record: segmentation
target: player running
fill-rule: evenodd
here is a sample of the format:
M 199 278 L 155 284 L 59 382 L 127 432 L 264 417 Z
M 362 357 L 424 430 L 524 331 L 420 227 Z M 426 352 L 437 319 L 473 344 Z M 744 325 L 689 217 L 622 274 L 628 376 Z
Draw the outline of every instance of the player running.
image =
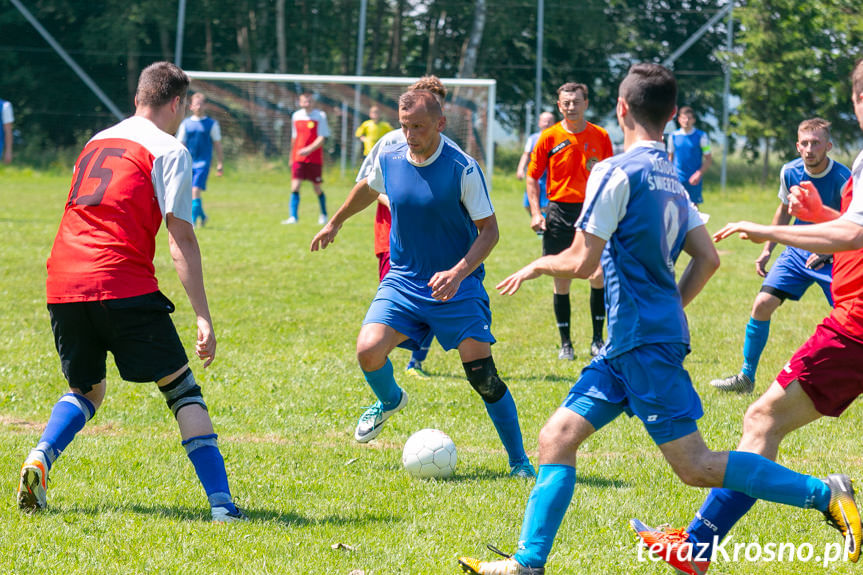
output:
M 384 149 L 378 157 L 367 185 L 356 185 L 340 209 L 312 240 L 311 251 L 317 251 L 332 243 L 344 221 L 374 202 L 380 192 L 388 196 L 392 213 L 391 268 L 380 284 L 357 339 L 357 356 L 365 378 L 378 400 L 360 418 L 353 437 L 363 444 L 378 436 L 386 420 L 406 406 L 408 395 L 396 382 L 388 355 L 397 345 L 414 349 L 432 332 L 446 350 L 457 347 L 469 382 L 479 394 L 509 456 L 510 475 L 530 478 L 536 474 L 525 453 L 514 398 L 498 375 L 491 353 L 491 311 L 483 284 L 483 262 L 499 239 L 497 222 L 482 172 L 475 161 L 440 137 L 447 123 L 439 103 L 431 92 L 416 89 L 403 94 L 399 101 L 399 120 L 407 142 Z
M 722 486 L 768 500 L 803 507 L 815 507 L 850 530 L 859 529 L 860 519 L 852 496 L 838 483 L 801 475 L 753 453 L 711 451 L 705 444 L 695 423 L 702 415 L 701 402 L 682 363 L 689 351 L 689 334 L 683 308 L 697 296 L 719 265 L 720 261 L 698 211 L 677 179 L 662 142 L 662 130 L 674 113 L 678 87 L 672 72 L 658 64 L 634 64 L 620 86 L 616 114 L 624 135 L 624 153 L 597 164 L 589 178 L 584 209 L 571 247 L 557 255 L 540 258 L 497 285 L 502 294 L 515 294 L 523 282 L 544 274 L 584 278 L 592 273 L 601 260 L 608 290 L 609 338 L 604 348 L 583 371 L 563 403 L 544 426 L 539 437 L 540 460 L 536 484 L 527 502 L 516 554 L 501 560 L 487 562 L 465 557 L 458 560 L 463 572 L 482 575 L 542 575 L 558 530 L 573 495 L 576 479 L 575 466 L 578 447 L 591 435 L 623 413 L 637 415 L 678 477 L 691 486 Z M 675 281 L 674 263 L 683 250 L 692 257 L 679 282 Z
M 204 286 L 200 252 L 192 224 L 192 159 L 187 149 L 173 137 L 184 115 L 189 78 L 181 69 L 165 61 L 145 67 L 140 76 L 135 98 L 136 115 L 92 137 L 76 161 L 71 189 L 47 265 L 47 300 L 55 343 L 70 390 L 55 404 L 43 435 L 22 466 L 17 494 L 18 507 L 29 512 L 45 509 L 48 474 L 56 460 L 101 405 L 106 393 L 106 354 L 111 351 L 123 380 L 139 382 L 155 381 L 177 421 L 185 449 L 207 494 L 213 521 L 226 522 L 247 519 L 232 501 L 223 459 L 202 394 L 170 316 L 175 305 L 159 291 L 153 264 L 156 235 L 164 219 L 174 265 L 197 318 L 196 355 L 208 366 L 215 358 L 216 342 Z
M 766 265 L 776 244 L 768 241 L 755 263 L 756 272 L 765 279 L 752 307 L 751 317 L 746 327 L 743 351 L 743 363 L 740 373 L 711 381 L 711 385 L 719 390 L 749 393 L 753 391 L 757 367 L 769 335 L 771 316 L 786 299 L 798 301 L 813 283 L 817 283 L 832 307 L 833 302 L 830 292 L 832 269 L 832 258 L 789 246 L 783 251 L 770 271 L 766 273 Z M 804 181 L 811 182 L 818 192 L 823 203 L 834 209 L 839 210 L 841 191 L 850 174 L 850 170 L 827 156 L 832 146 L 829 121 L 818 118 L 802 121 L 798 128 L 797 150 L 801 157 L 784 165 L 780 173 L 779 204 L 773 217 L 772 225 L 788 225 L 792 219 L 788 211 L 789 190 Z M 794 224 L 801 225 L 811 223 L 797 217 Z
M 775 459 L 781 442 L 789 433 L 824 416 L 837 417 L 863 392 L 860 364 L 863 353 L 863 151 L 853 162 L 851 178 L 842 190 L 840 212 L 824 205 L 818 189 L 811 182 L 789 189 L 789 209 L 794 216 L 816 224 L 804 226 L 766 226 L 743 221 L 728 224 L 714 235 L 716 242 L 736 234 L 755 243 L 775 242 L 816 253 L 834 253 L 832 292 L 835 307 L 805 343 L 795 353 L 764 394 L 749 407 L 744 418 L 743 434 L 738 449 Z M 714 542 L 720 542 L 754 504 L 755 498 L 726 484 L 724 489 L 713 489 L 687 529 L 652 530 L 639 522 L 639 534 L 646 543 L 661 545 L 661 556 L 666 557 L 665 548 L 670 548 L 672 558 L 684 558 L 670 563 L 684 573 L 702 575 L 708 570 Z M 848 506 L 842 515 L 843 506 L 832 499 L 826 511 L 828 522 L 844 534 L 846 559 L 858 562 L 863 536 L 859 515 Z M 852 102 L 859 125 L 863 131 L 863 60 L 858 60 L 852 75 Z M 827 477 L 833 492 L 845 492 L 845 501 L 853 502 L 854 490 L 847 475 Z M 752 481 L 766 488 L 775 478 L 753 473 Z M 815 501 L 815 507 L 821 509 L 824 503 Z

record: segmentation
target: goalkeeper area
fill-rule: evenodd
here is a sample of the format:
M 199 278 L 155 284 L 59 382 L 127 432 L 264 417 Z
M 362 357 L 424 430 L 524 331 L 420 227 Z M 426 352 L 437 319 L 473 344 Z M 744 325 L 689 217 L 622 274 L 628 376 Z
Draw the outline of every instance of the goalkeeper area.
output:
M 398 99 L 405 89 L 420 78 L 278 74 L 261 74 L 191 71 L 187 74 L 192 78 L 191 91 L 205 93 L 209 102 L 209 115 L 220 122 L 226 151 L 233 154 L 258 154 L 269 157 L 289 157 L 291 142 L 291 114 L 299 109 L 298 98 L 301 93 L 312 93 L 316 100 L 314 106 L 326 113 L 330 134 L 324 146 L 328 161 L 339 163 L 342 173 L 349 167 L 356 168 L 362 158 L 361 146 L 354 132 L 368 117 L 369 108 L 376 105 L 381 110 L 381 119 L 398 128 Z M 448 92 L 445 108 L 447 127 L 444 133 L 481 164 L 486 173 L 491 174 L 494 161 L 492 131 L 494 119 L 496 81 L 487 79 L 464 79 L 440 78 Z

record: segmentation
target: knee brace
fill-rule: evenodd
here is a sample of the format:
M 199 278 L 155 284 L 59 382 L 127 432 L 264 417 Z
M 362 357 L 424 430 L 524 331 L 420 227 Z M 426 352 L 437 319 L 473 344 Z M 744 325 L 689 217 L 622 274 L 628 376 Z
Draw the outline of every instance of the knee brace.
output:
M 202 396 L 202 391 L 195 381 L 194 377 L 191 370 L 187 369 L 184 373 L 168 384 L 160 389 L 164 396 L 168 406 L 176 417 L 179 410 L 188 405 L 197 404 L 207 411 L 207 407 Z
M 494 403 L 501 399 L 505 394 L 507 390 L 507 385 L 499 378 L 492 356 L 489 357 L 464 363 L 463 364 L 467 378 L 471 385 L 486 403 Z

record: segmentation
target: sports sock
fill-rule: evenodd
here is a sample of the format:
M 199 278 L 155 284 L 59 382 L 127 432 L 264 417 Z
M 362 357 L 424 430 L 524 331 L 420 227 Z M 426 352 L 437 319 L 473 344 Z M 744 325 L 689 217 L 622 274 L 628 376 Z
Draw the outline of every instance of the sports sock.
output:
M 593 331 L 593 340 L 604 340 L 603 335 L 603 327 L 605 319 L 605 305 L 604 296 L 605 292 L 604 288 L 591 288 L 590 295 L 590 307 Z
M 484 402 L 487 412 L 495 427 L 508 455 L 510 467 L 528 463 L 529 459 L 524 449 L 516 405 L 508 388 L 502 398 L 493 403 Z
M 571 345 L 570 330 L 570 322 L 571 310 L 569 293 L 565 294 L 554 294 L 554 301 L 553 306 L 557 324 L 559 331 L 562 345 L 567 344 Z
M 300 202 L 300 196 L 299 191 L 295 191 L 297 192 L 292 192 L 290 203 L 290 216 L 296 219 L 298 218 L 298 209 Z
M 209 500 L 211 507 L 225 507 L 229 512 L 236 513 L 237 509 L 232 501 L 224 461 L 217 444 L 217 434 L 210 434 L 190 438 L 183 441 L 183 445 Z
M 401 399 L 402 391 L 395 381 L 393 373 L 393 366 L 388 357 L 385 364 L 377 370 L 369 372 L 363 370 L 364 376 L 369 385 L 376 396 L 382 403 L 384 410 L 390 410 L 396 407 Z
M 830 490 L 826 483 L 820 479 L 798 473 L 756 454 L 731 450 L 728 456 L 728 461 L 722 487 L 740 492 L 755 498 L 805 508 L 814 508 L 825 512 L 830 502 Z
M 743 350 L 743 362 L 742 371 L 750 380 L 754 382 L 759 361 L 762 353 L 765 347 L 769 336 L 770 320 L 762 321 L 750 317 L 749 321 L 746 326 Z
M 733 527 L 751 508 L 757 500 L 743 493 L 722 488 L 713 488 L 710 492 L 693 520 L 687 528 L 689 535 L 689 540 L 695 543 L 707 544 L 707 548 L 703 552 L 699 549 L 703 558 L 711 555 L 714 541 L 721 542 Z
M 36 449 L 45 453 L 49 470 L 53 463 L 95 413 L 95 407 L 85 396 L 74 393 L 67 393 L 62 396 L 53 408 L 50 418 L 42 435 Z
M 192 199 L 192 215 L 193 223 L 197 222 L 200 217 L 201 220 L 204 216 L 203 215 L 202 201 L 200 198 Z
M 434 338 L 433 332 L 429 331 L 428 335 L 423 340 L 420 344 L 420 349 L 412 352 L 411 358 L 409 364 L 409 366 L 416 363 L 420 363 L 426 359 L 432 342 Z
M 527 567 L 544 567 L 556 535 L 573 495 L 576 478 L 576 471 L 574 467 L 560 464 L 547 464 L 539 467 L 536 483 L 529 497 L 525 511 L 517 551 L 513 557 L 520 564 Z
M 318 199 L 320 207 L 321 214 L 326 217 L 327 215 L 326 202 L 326 198 L 325 193 L 322 192 L 318 197 Z

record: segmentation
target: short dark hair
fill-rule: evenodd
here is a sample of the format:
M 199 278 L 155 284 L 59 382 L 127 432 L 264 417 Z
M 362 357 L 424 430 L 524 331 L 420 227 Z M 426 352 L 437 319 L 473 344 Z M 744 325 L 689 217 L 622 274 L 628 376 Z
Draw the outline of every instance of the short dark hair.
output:
M 144 106 L 158 108 L 168 103 L 178 96 L 184 100 L 191 81 L 184 71 L 172 63 L 165 61 L 152 63 L 142 71 L 139 77 L 136 93 L 136 101 L 138 106 Z
M 677 95 L 677 83 L 673 74 L 669 69 L 655 63 L 637 63 L 630 68 L 627 75 L 621 83 L 619 89 L 619 96 L 625 101 L 634 120 L 638 123 L 653 129 L 663 129 L 673 113 L 676 105 Z
M 442 116 L 443 112 L 439 101 L 431 91 L 425 90 L 410 90 L 399 96 L 399 110 L 409 111 L 422 106 L 431 116 L 436 118 Z
M 588 88 L 585 84 L 581 83 L 571 82 L 567 82 L 559 87 L 557 91 L 558 99 L 563 92 L 576 92 L 581 91 L 585 99 L 588 99 L 589 95 Z
M 678 112 L 678 116 L 681 115 L 688 115 L 694 117 L 692 118 L 696 118 L 696 116 L 694 110 L 691 106 L 684 106 L 679 108 Z
M 828 140 L 831 138 L 831 122 L 821 118 L 815 117 L 802 121 L 798 127 L 798 132 L 801 132 L 805 131 L 810 132 L 819 130 L 823 130 L 827 134 Z

